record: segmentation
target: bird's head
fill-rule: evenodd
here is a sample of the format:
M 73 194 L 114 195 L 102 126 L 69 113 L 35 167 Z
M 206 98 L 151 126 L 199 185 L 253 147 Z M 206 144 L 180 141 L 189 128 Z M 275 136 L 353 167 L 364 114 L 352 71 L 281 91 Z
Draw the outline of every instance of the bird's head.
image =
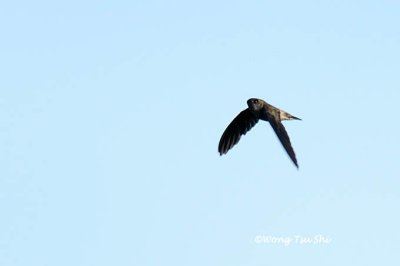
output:
M 263 105 L 264 101 L 260 99 L 254 98 L 252 98 L 247 101 L 248 106 L 251 111 L 256 112 L 260 111 L 263 107 Z

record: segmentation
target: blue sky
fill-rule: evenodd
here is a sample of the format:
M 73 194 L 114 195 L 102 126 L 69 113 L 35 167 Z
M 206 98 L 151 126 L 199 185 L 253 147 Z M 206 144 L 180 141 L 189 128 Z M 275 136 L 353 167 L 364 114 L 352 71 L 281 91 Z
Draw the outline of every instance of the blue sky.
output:
M 0 250 L 0 265 L 305 265 L 360 265 L 395 264 L 400 262 L 399 189 L 400 128 L 398 124 L 400 89 L 400 3 L 393 1 L 153 1 L 11 1 L 0 4 L 0 72 Z M 294 168 L 268 123 L 259 123 L 226 156 L 220 157 L 216 146 L 225 127 L 246 105 L 246 99 L 258 97 L 304 120 L 284 122 L 297 155 L 300 169 Z M 329 239 L 329 243 L 305 244 L 258 243 L 259 236 L 279 239 L 312 238 L 320 235 Z

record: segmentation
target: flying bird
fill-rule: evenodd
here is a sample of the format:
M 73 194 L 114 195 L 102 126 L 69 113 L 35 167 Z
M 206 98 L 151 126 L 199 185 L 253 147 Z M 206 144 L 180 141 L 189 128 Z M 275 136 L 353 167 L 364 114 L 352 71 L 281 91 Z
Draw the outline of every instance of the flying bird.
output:
M 284 111 L 269 104 L 263 100 L 254 98 L 252 98 L 247 101 L 248 108 L 239 113 L 227 127 L 221 137 L 218 147 L 218 152 L 222 155 L 227 153 L 232 147 L 238 143 L 242 135 L 244 135 L 254 126 L 255 126 L 260 119 L 269 122 L 287 153 L 297 168 L 299 167 L 297 161 L 296 156 L 291 144 L 290 139 L 281 121 L 286 120 L 302 120 Z

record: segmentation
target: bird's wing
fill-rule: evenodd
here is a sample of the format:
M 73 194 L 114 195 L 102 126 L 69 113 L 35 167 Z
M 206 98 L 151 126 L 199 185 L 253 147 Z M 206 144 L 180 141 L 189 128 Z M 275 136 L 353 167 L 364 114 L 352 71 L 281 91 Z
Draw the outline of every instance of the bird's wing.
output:
M 253 115 L 249 109 L 245 109 L 234 118 L 234 119 L 228 126 L 221 137 L 218 147 L 218 152 L 219 150 L 220 155 L 226 154 L 234 145 L 238 143 L 242 135 L 244 135 L 257 123 L 259 119 Z
M 293 149 L 291 144 L 290 139 L 282 123 L 281 122 L 274 119 L 269 119 L 269 121 L 271 125 L 279 139 L 284 148 L 291 159 L 298 169 L 298 165 L 295 153 Z

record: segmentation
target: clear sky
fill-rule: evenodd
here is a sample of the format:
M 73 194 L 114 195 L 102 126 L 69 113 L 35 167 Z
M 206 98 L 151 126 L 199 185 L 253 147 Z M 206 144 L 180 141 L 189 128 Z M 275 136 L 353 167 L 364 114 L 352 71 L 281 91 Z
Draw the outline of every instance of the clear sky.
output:
M 0 266 L 151 265 L 219 265 L 400 265 L 400 232 L 399 228 L 400 178 L 400 116 L 400 3 L 394 0 L 372 1 L 156 1 L 3 1 L 0 6 Z M 284 122 L 299 160 L 299 171 L 292 164 L 268 123 L 259 123 L 227 155 L 220 157 L 217 151 L 218 141 L 225 127 L 246 105 L 247 98 L 260 98 L 304 120 Z M 300 238 L 316 241 L 311 244 L 296 242 Z

